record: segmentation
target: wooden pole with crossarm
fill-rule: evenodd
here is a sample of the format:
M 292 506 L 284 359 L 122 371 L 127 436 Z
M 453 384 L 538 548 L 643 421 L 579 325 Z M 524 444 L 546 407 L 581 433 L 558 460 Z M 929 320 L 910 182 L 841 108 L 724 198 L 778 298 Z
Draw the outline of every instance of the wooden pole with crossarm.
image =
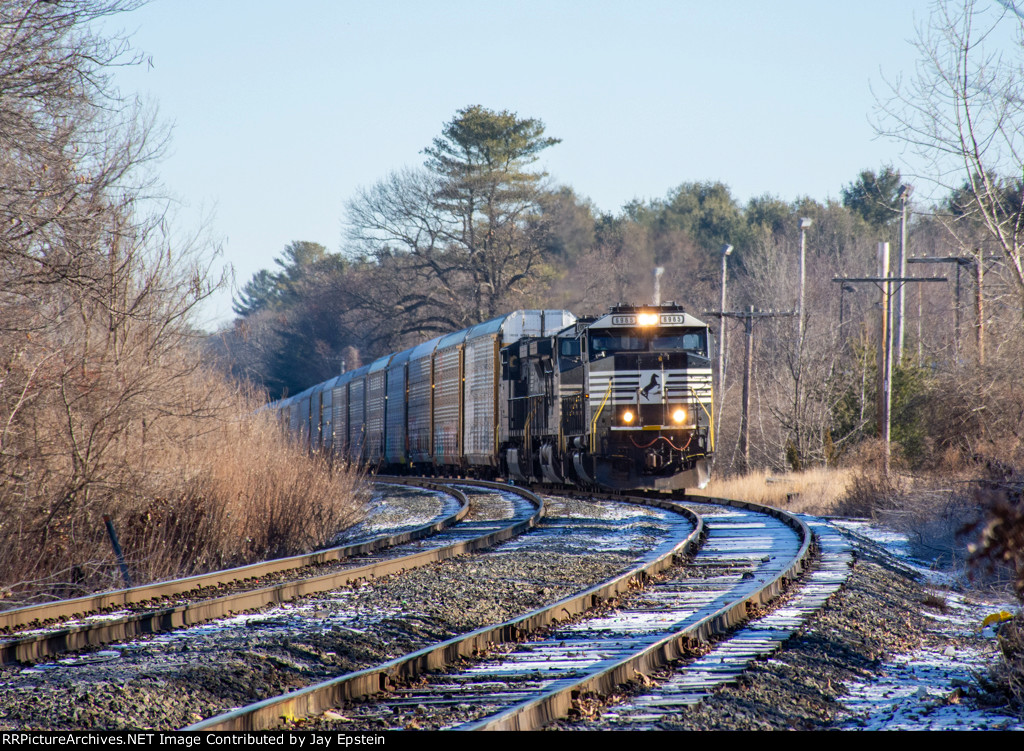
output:
M 742 460 L 742 471 L 747 472 L 750 467 L 749 444 L 749 425 L 750 389 L 753 358 L 753 323 L 757 320 L 768 318 L 793 316 L 797 315 L 796 311 L 781 312 L 777 311 L 756 311 L 751 305 L 746 311 L 704 311 L 704 315 L 715 316 L 721 318 L 735 318 L 743 321 L 746 338 L 746 352 L 744 370 L 740 436 L 740 449 Z
M 892 300 L 893 294 L 893 286 L 914 282 L 947 282 L 946 277 L 891 277 L 889 267 L 889 243 L 879 243 L 878 253 L 879 265 L 879 275 L 875 277 L 836 277 L 832 281 L 838 283 L 874 283 L 881 291 L 881 306 L 878 363 L 877 417 L 878 433 L 883 442 L 883 473 L 888 476 L 890 471 L 891 406 L 892 400 L 891 387 L 893 350 Z

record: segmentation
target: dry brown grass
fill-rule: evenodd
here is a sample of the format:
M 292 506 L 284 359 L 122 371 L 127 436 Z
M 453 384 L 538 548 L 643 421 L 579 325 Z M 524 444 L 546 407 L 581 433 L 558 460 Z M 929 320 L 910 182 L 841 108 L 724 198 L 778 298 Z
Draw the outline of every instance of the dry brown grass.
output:
M 149 571 L 148 578 L 210 570 L 309 551 L 327 544 L 341 531 L 360 519 L 367 495 L 357 474 L 330 468 L 322 459 L 308 457 L 289 441 L 267 415 L 244 417 L 215 431 L 164 464 L 164 468 L 180 467 L 179 480 L 164 474 L 165 489 L 150 496 L 151 500 L 123 519 L 130 538 L 136 540 L 135 566 Z
M 713 480 L 702 492 L 707 495 L 749 501 L 799 513 L 826 515 L 834 513 L 837 505 L 848 489 L 853 470 L 841 468 L 815 468 L 799 472 L 780 474 L 771 474 L 766 471 L 760 471 L 741 476 Z
M 277 426 L 271 413 L 256 413 L 259 399 L 242 393 L 215 374 L 197 370 L 179 384 L 173 403 L 193 405 L 182 414 L 151 413 L 138 415 L 135 426 L 116 435 L 102 463 L 78 492 L 69 495 L 67 488 L 74 469 L 65 452 L 34 452 L 21 471 L 33 473 L 30 482 L 0 478 L 0 527 L 4 543 L 0 550 L 0 601 L 9 606 L 123 586 L 102 517 L 110 515 L 135 583 L 173 577 L 309 551 L 325 544 L 361 517 L 367 496 L 360 476 L 330 467 L 298 450 Z M 38 423 L 45 424 L 54 418 L 46 404 L 39 404 L 35 414 Z
M 942 565 L 963 565 L 967 555 L 967 541 L 960 532 L 977 517 L 977 505 L 970 492 L 972 474 L 966 469 L 922 476 L 894 473 L 888 478 L 882 477 L 877 464 L 869 461 L 860 466 L 839 468 L 818 468 L 796 473 L 776 474 L 761 471 L 742 476 L 713 480 L 703 492 L 708 495 L 750 501 L 797 513 L 869 518 L 907 535 L 916 556 Z

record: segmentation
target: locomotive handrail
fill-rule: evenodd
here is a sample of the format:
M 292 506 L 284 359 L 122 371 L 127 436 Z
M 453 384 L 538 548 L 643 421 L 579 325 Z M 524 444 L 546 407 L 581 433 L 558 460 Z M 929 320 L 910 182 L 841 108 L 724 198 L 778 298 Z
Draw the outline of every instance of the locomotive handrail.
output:
M 709 430 L 710 450 L 714 454 L 715 446 L 714 421 L 713 415 L 714 407 L 714 397 L 711 398 L 711 411 L 710 413 L 698 396 L 692 386 L 688 388 L 693 396 L 694 400 L 705 412 L 709 419 Z
M 605 395 L 600 405 L 598 410 L 593 419 L 591 425 L 591 452 L 592 454 L 596 452 L 596 424 L 604 407 L 612 392 L 612 388 L 614 379 L 614 374 L 608 380 L 608 384 Z

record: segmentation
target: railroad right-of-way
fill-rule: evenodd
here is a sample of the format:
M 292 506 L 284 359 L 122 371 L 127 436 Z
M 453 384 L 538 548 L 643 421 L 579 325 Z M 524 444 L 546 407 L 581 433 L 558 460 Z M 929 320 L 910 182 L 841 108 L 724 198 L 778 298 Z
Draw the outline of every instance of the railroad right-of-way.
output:
M 941 653 L 946 668 L 978 647 L 992 651 L 994 635 L 953 633 L 961 595 L 923 586 L 921 571 L 840 522 L 804 517 L 820 549 L 808 568 L 776 600 L 748 600 L 734 626 L 687 643 L 674 659 L 639 667 L 629 656 L 604 684 L 588 684 L 586 654 L 551 651 L 533 651 L 559 630 L 574 639 L 579 629 L 600 631 L 621 612 L 636 618 L 657 588 L 688 581 L 695 592 L 703 575 L 739 576 L 740 586 L 760 577 L 764 556 L 739 546 L 731 551 L 740 561 L 732 571 L 709 548 L 674 564 L 591 598 L 591 607 L 565 612 L 534 633 L 522 626 L 495 631 L 494 623 L 624 571 L 680 534 L 698 530 L 665 510 L 579 496 L 546 499 L 550 516 L 533 532 L 479 555 L 462 556 L 397 576 L 217 623 L 38 665 L 0 667 L 0 729 L 175 728 L 221 722 L 210 715 L 237 706 L 230 714 L 245 716 L 247 701 L 271 706 L 315 689 L 311 681 L 347 682 L 352 671 L 377 677 L 371 690 L 296 713 L 286 706 L 250 727 L 355 730 L 501 727 L 513 717 L 520 728 L 708 730 L 821 729 L 886 725 L 887 692 L 867 721 L 862 707 L 845 704 L 853 686 L 871 686 L 881 698 L 902 659 L 923 660 Z M 900 727 L 1017 727 L 1004 713 L 979 708 L 999 698 L 988 694 L 981 674 L 954 670 L 944 683 L 934 670 L 900 700 Z M 444 651 L 450 635 L 475 628 L 489 629 L 497 637 L 417 671 L 388 671 L 388 666 Z M 497 492 L 471 491 L 475 512 L 493 519 L 516 512 Z M 558 681 L 575 681 L 568 704 L 535 711 Z M 712 533 L 719 507 L 686 499 L 700 526 Z M 537 670 L 517 687 L 505 679 L 525 664 Z M 477 691 L 471 700 L 461 700 L 451 686 L 460 683 Z M 990 614 L 979 603 L 967 626 Z M 499 665 L 509 673 L 476 681 Z M 764 537 L 750 526 L 751 540 Z
M 653 547 L 663 546 L 671 530 L 678 526 L 684 537 L 694 530 L 687 517 L 665 511 L 612 502 L 597 503 L 559 499 L 550 504 L 543 526 L 523 537 L 479 555 L 461 555 L 400 574 L 351 584 L 337 590 L 176 632 L 109 644 L 102 651 L 71 655 L 33 665 L 0 668 L 0 729 L 149 728 L 174 729 L 239 705 L 372 664 L 462 632 L 512 617 L 596 584 L 627 568 Z M 460 486 L 470 501 L 470 513 L 462 523 L 481 531 L 508 528 L 534 508 L 507 489 Z M 429 548 L 439 544 L 434 540 L 417 543 Z
M 0 669 L 0 729 L 132 728 L 389 730 L 396 729 L 678 729 L 690 727 L 732 727 L 730 717 L 742 718 L 740 727 L 829 727 L 836 710 L 826 705 L 805 711 L 801 690 L 831 695 L 831 682 L 862 674 L 910 623 L 914 603 L 920 601 L 907 572 L 883 560 L 867 543 L 833 523 L 735 503 L 651 501 L 647 507 L 586 496 L 543 499 L 550 515 L 536 529 L 479 555 L 462 556 L 395 577 L 158 638 L 67 657 L 54 663 Z M 777 690 L 762 677 L 819 639 L 803 629 L 809 621 L 848 630 L 852 643 L 822 652 L 821 670 L 808 661 L 797 674 L 779 673 Z M 501 490 L 461 486 L 482 518 L 497 528 L 523 513 Z M 749 684 L 752 699 L 764 703 L 777 694 L 794 719 L 787 721 L 780 704 L 771 703 L 747 718 L 744 697 Z M 866 587 L 885 602 L 878 614 L 861 600 Z M 201 707 L 237 707 L 214 717 Z
M 746 620 L 749 614 L 767 604 L 801 572 L 809 561 L 811 537 L 806 525 L 788 514 L 743 504 L 701 507 L 712 523 L 695 514 L 695 537 L 707 536 L 693 565 L 671 570 L 664 555 L 642 576 L 630 572 L 623 581 L 643 585 L 643 592 L 631 593 L 629 587 L 578 596 L 470 637 L 470 649 L 457 639 L 375 668 L 335 680 L 203 722 L 189 729 L 255 729 L 275 726 L 280 717 L 315 716 L 344 728 L 389 729 L 404 726 L 403 711 L 415 708 L 414 727 L 482 729 L 537 729 L 569 713 L 575 694 L 610 691 L 617 685 L 680 658 Z M 482 661 L 474 658 L 453 672 L 438 669 L 465 660 L 489 639 L 507 644 L 526 640 L 515 648 L 498 647 Z M 627 604 L 607 613 L 612 595 Z M 580 604 L 589 601 L 599 607 L 583 615 Z M 545 626 L 541 641 L 529 635 Z M 660 573 L 670 570 L 675 572 L 662 581 Z M 344 703 L 341 714 L 329 710 Z M 678 511 L 693 514 L 691 509 L 677 506 Z M 685 546 L 695 551 L 692 538 Z

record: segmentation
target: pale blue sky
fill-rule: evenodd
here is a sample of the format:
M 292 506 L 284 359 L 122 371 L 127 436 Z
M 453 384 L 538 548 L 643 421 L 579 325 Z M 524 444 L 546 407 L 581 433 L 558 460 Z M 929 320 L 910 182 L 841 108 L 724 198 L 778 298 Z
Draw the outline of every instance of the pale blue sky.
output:
M 876 139 L 870 122 L 875 90 L 884 90 L 884 78 L 912 71 L 916 55 L 908 41 L 929 12 L 928 0 L 737 0 L 733 2 L 526 2 L 436 1 L 408 2 L 156 0 L 119 21 L 153 64 L 118 72 L 119 86 L 157 102 L 162 118 L 174 123 L 172 150 L 159 169 L 166 187 L 185 204 L 181 220 L 194 224 L 200 210 L 212 210 L 211 234 L 221 242 L 239 287 L 294 240 L 310 240 L 340 250 L 345 201 L 394 169 L 422 164 L 422 151 L 458 109 L 473 104 L 541 119 L 562 143 L 546 151 L 540 163 L 556 182 L 569 185 L 604 211 L 617 212 L 628 200 L 658 198 L 685 181 L 723 180 L 741 202 L 768 192 L 788 201 L 806 195 L 819 200 L 834 197 L 863 170 L 891 162 L 902 168 L 897 145 Z M 231 319 L 230 294 L 223 294 L 207 310 L 207 325 Z

